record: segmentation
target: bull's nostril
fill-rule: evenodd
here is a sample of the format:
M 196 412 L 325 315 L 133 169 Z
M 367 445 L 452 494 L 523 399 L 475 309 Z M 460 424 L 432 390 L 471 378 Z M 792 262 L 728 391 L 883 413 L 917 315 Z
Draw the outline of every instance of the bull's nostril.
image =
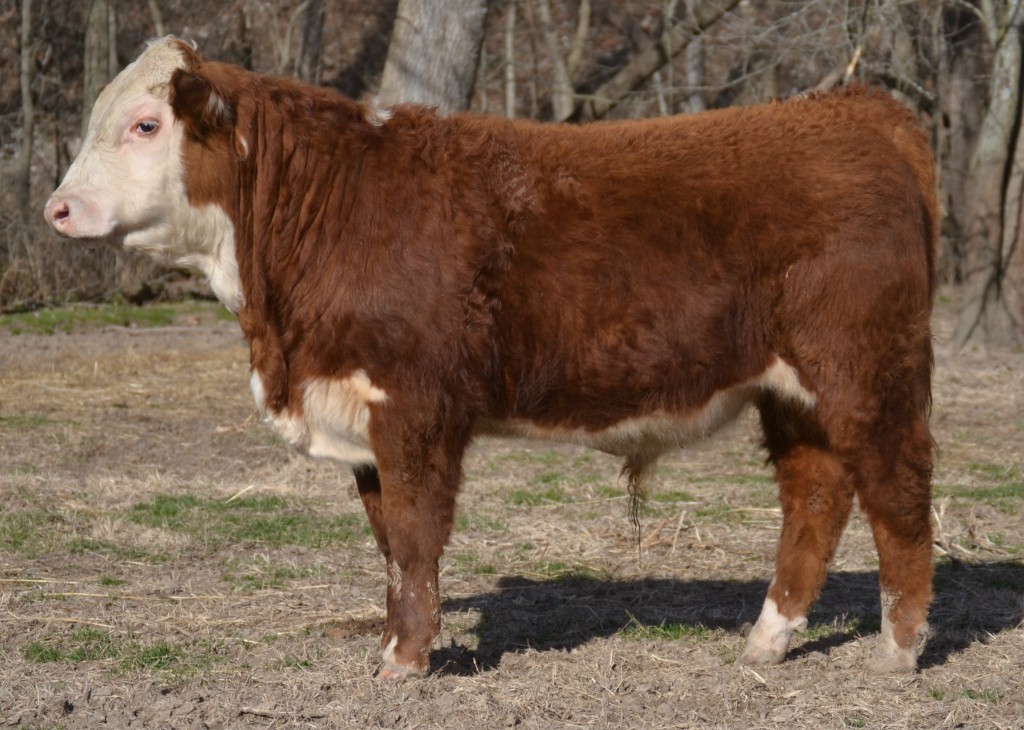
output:
M 45 211 L 47 218 L 52 225 L 64 224 L 70 217 L 70 204 L 66 201 L 61 201 L 50 204 Z

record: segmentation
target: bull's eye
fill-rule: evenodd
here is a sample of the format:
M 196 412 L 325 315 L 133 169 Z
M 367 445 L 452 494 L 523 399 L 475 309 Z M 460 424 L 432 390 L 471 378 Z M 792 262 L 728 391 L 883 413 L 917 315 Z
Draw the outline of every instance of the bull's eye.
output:
M 135 130 L 141 135 L 151 135 L 156 132 L 159 127 L 159 122 L 152 120 L 145 120 L 140 122 L 135 126 Z

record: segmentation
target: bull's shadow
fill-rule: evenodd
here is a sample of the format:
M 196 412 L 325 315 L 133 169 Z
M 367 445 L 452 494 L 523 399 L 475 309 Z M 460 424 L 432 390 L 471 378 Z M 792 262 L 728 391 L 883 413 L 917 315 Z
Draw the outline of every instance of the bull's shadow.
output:
M 448 612 L 479 611 L 482 617 L 475 631 L 480 641 L 475 651 L 455 645 L 433 652 L 431 666 L 444 673 L 470 674 L 497 667 L 505 653 L 527 650 L 569 650 L 593 639 L 610 636 L 630 626 L 651 627 L 666 624 L 697 625 L 739 633 L 744 625 L 756 620 L 767 589 L 767 581 L 641 579 L 621 581 L 591 579 L 573 576 L 540 581 L 514 577 L 500 578 L 496 591 L 445 601 L 444 608 Z M 1019 626 L 1024 619 L 1024 563 L 1017 560 L 982 564 L 942 563 L 936 566 L 934 602 L 930 613 L 931 637 L 919 662 L 922 668 L 943 664 L 952 655 L 993 634 Z M 831 573 L 808 620 L 813 624 L 854 627 L 802 643 L 788 655 L 792 658 L 829 650 L 860 636 L 877 633 L 880 623 L 877 571 Z

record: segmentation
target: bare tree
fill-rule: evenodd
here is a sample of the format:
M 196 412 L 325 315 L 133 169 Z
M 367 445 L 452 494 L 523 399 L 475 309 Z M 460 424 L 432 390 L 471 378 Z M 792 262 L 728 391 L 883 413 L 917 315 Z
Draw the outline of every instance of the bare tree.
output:
M 515 31 L 517 11 L 517 0 L 510 0 L 506 13 L 506 21 L 504 35 L 504 80 L 505 102 L 505 114 L 508 119 L 516 118 L 516 88 L 515 39 Z
M 690 113 L 694 113 L 704 110 L 706 106 L 703 90 L 705 83 L 705 64 L 704 39 L 698 35 L 687 46 L 685 51 L 687 95 L 684 102 L 684 110 Z M 686 11 L 688 20 L 693 23 L 699 22 L 696 15 L 699 0 L 686 0 Z M 667 20 L 671 20 L 675 9 L 676 0 L 669 0 Z M 668 53 L 670 40 L 666 37 L 664 41 Z
M 82 124 L 81 131 L 83 139 L 87 131 L 90 112 L 100 91 L 118 71 L 116 44 L 116 18 L 113 4 L 107 0 L 91 0 L 87 14 L 83 69 Z
M 166 35 L 166 27 L 164 23 L 163 16 L 158 3 L 157 0 L 147 0 L 148 6 L 154 27 L 154 33 L 157 38 Z
M 557 121 L 568 119 L 574 111 L 574 93 L 567 66 L 563 59 L 557 32 L 552 17 L 549 0 L 536 0 L 541 26 L 542 35 L 553 70 L 553 76 L 551 98 L 553 107 L 552 116 Z
M 325 9 L 323 0 L 307 0 L 302 5 L 299 32 L 299 46 L 295 55 L 295 65 L 293 73 L 298 78 L 309 83 L 320 84 L 321 68 L 322 34 Z
M 467 108 L 471 96 L 484 29 L 487 6 L 486 0 L 447 0 L 443 4 L 432 0 L 400 0 L 392 37 L 379 91 L 379 97 L 383 103 L 415 102 L 435 106 L 443 114 Z
M 993 62 L 988 91 L 988 102 L 966 180 L 967 216 L 964 222 L 965 301 L 954 336 L 955 342 L 961 346 L 973 340 L 1024 341 L 1024 313 L 1020 307 L 1023 291 L 1007 291 L 1012 262 L 1020 268 L 1021 177 L 1024 173 L 1024 155 L 1011 158 L 1015 131 L 1020 125 L 1020 89 L 1022 70 L 1022 33 L 1024 29 L 1024 0 L 984 1 L 976 7 L 987 41 L 993 51 Z
M 622 70 L 599 88 L 583 106 L 581 115 L 585 119 L 595 119 L 603 117 L 629 93 L 645 82 L 676 55 L 686 48 L 697 35 L 703 32 L 734 8 L 740 4 L 740 0 L 728 0 L 716 3 L 705 0 L 695 8 L 692 22 L 684 21 L 671 26 L 660 42 L 653 42 L 644 50 L 636 54 Z
M 35 47 L 32 41 L 32 0 L 21 0 L 21 11 L 20 38 L 21 43 L 20 58 L 20 75 L 22 118 L 22 136 L 14 185 L 17 195 L 17 207 L 20 217 L 24 220 L 28 220 L 31 203 L 31 167 L 35 121 L 35 107 L 32 90 L 33 72 L 33 62 Z

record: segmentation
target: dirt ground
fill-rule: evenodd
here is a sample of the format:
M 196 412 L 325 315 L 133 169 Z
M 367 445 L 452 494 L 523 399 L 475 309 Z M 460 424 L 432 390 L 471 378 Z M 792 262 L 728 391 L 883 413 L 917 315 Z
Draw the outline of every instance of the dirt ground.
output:
M 756 619 L 772 570 L 780 517 L 751 416 L 714 439 L 669 456 L 655 473 L 637 550 L 617 460 L 573 447 L 522 441 L 480 441 L 467 459 L 458 529 L 443 561 L 444 625 L 428 677 L 395 684 L 374 680 L 383 614 L 384 566 L 366 526 L 350 474 L 290 453 L 256 420 L 248 388 L 247 352 L 235 325 L 191 314 L 172 325 L 148 329 L 106 327 L 68 334 L 0 336 L 0 727 L 53 728 L 414 727 L 811 728 L 1024 728 L 1024 352 L 1001 349 L 950 352 L 953 301 L 942 296 L 936 317 L 937 361 L 933 425 L 939 453 L 935 482 L 936 596 L 930 619 L 933 632 L 916 675 L 877 677 L 863 673 L 879 623 L 876 555 L 862 517 L 852 518 L 821 600 L 785 664 L 754 670 L 737 665 L 745 625 Z

